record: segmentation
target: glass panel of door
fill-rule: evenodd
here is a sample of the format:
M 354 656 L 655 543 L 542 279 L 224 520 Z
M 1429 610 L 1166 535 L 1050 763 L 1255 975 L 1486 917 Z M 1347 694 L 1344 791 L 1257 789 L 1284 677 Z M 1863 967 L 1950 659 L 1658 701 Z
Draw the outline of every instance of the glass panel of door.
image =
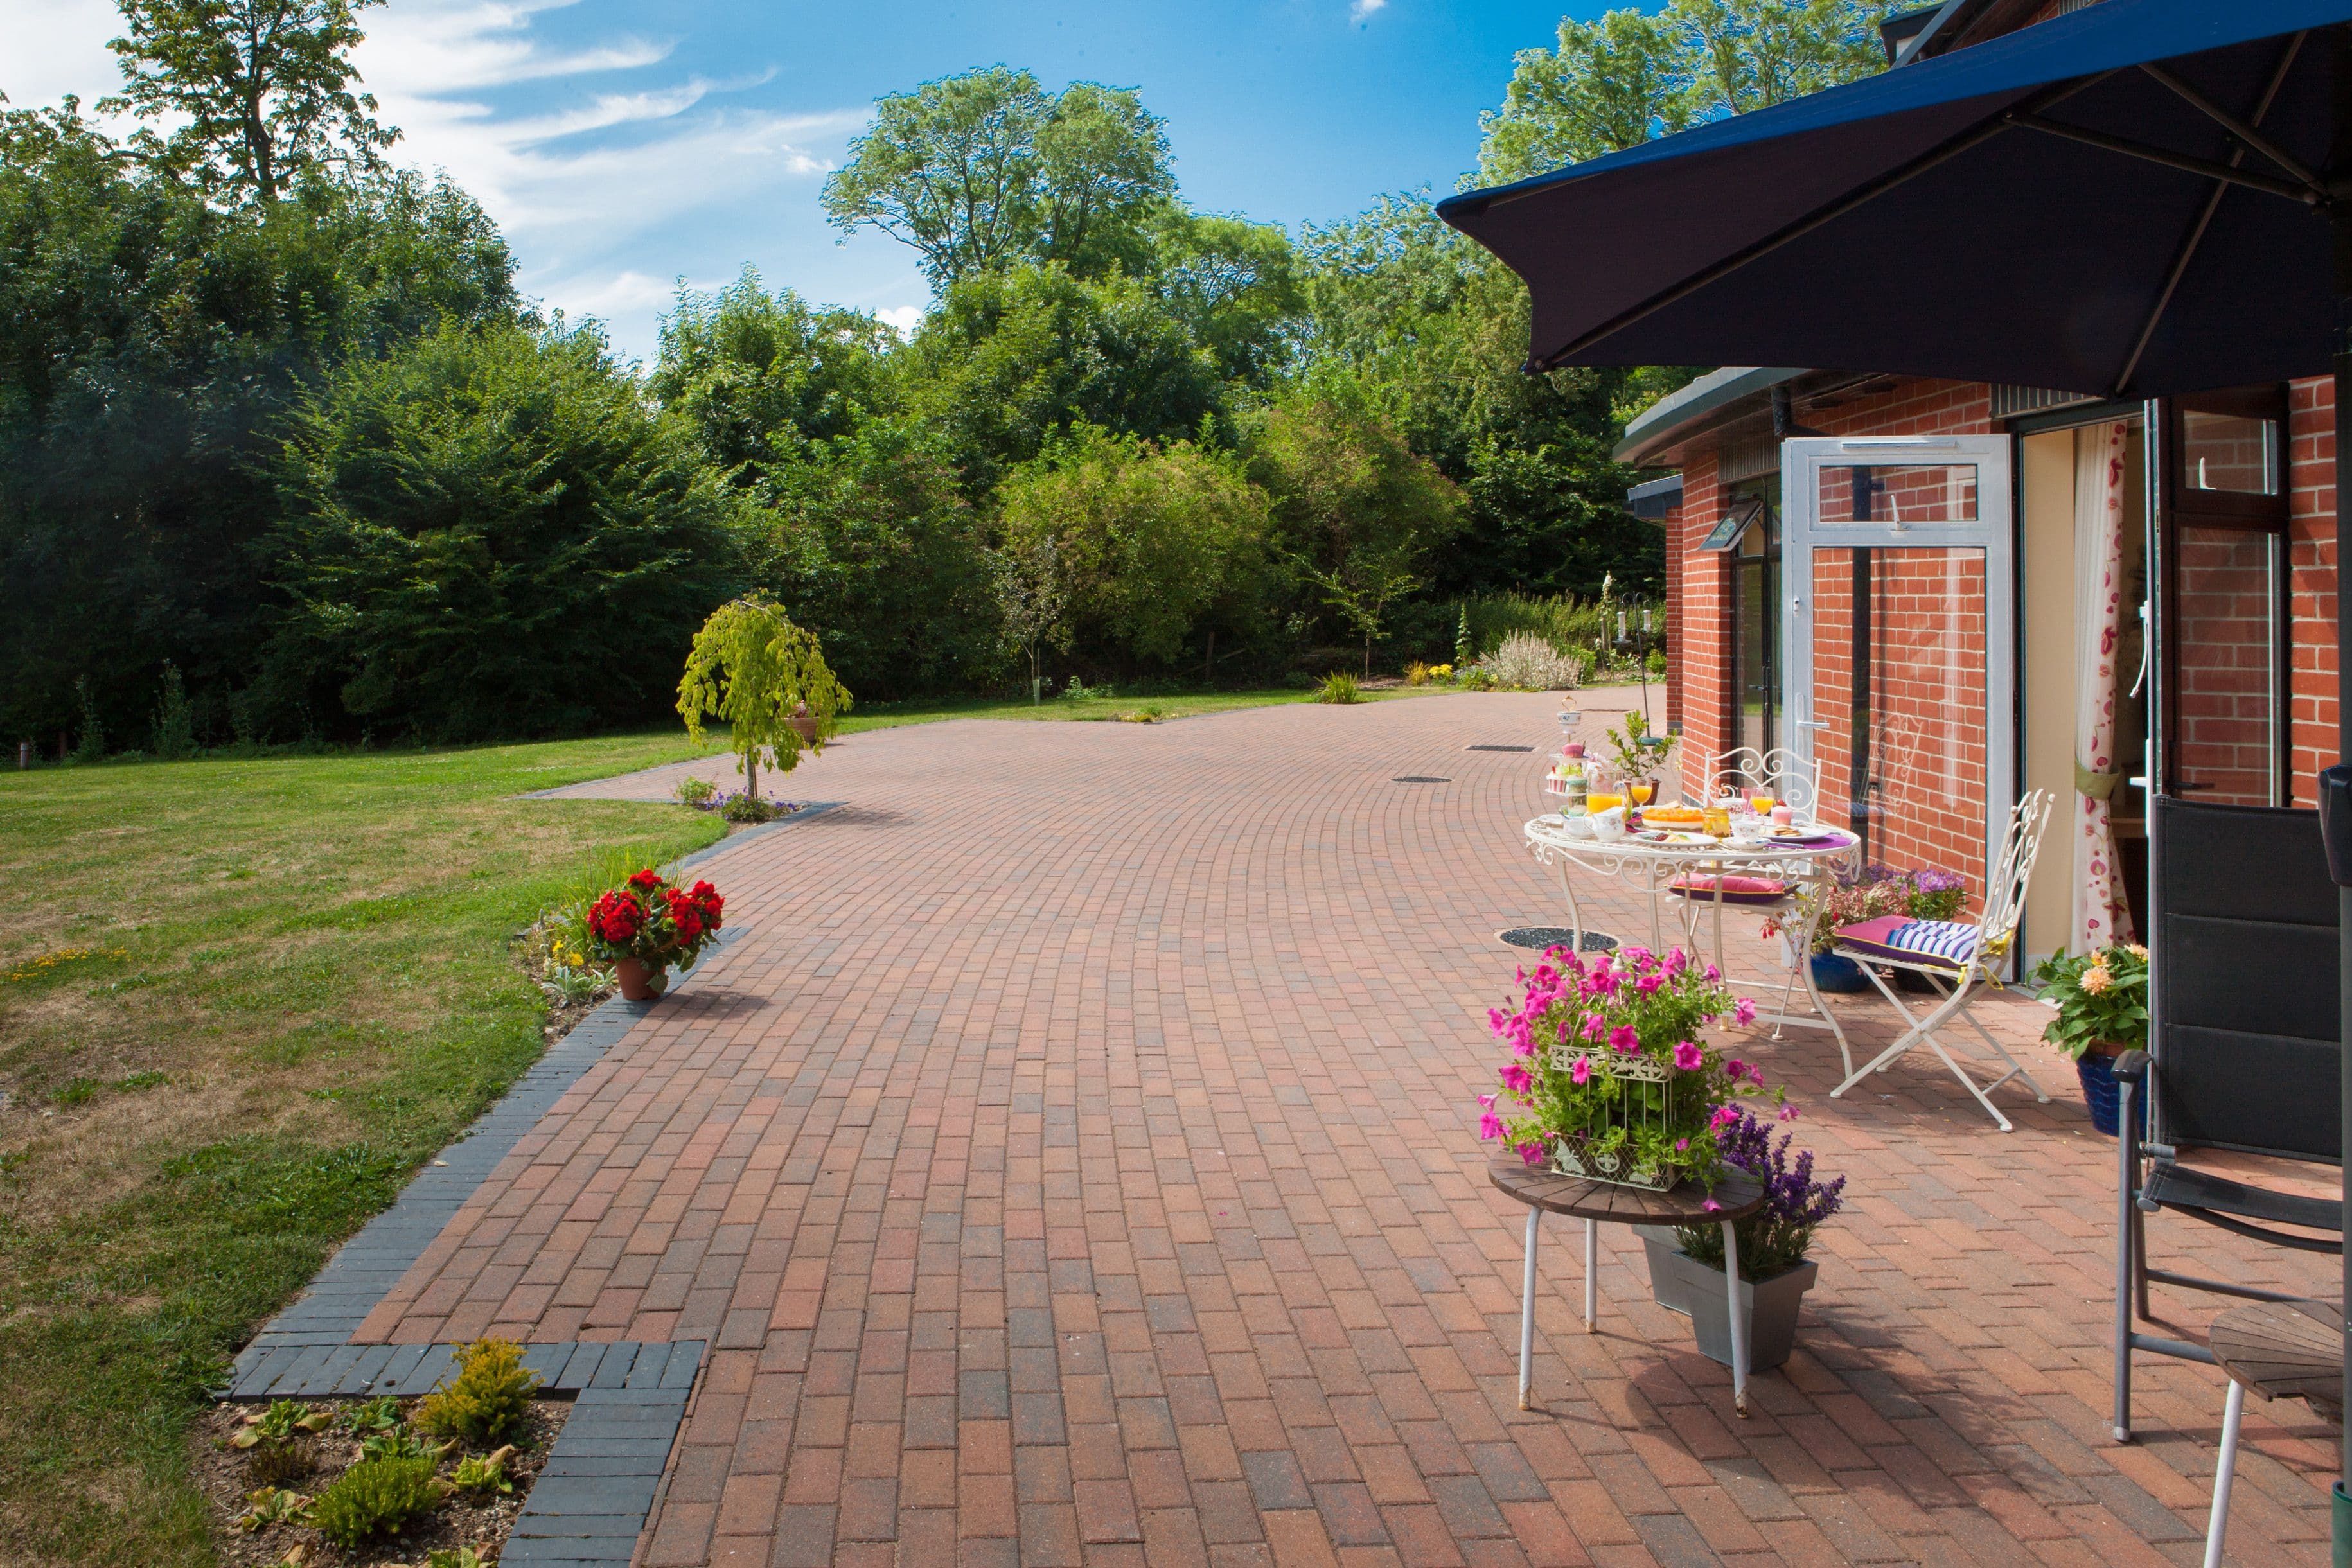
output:
M 1819 547 L 1811 550 L 1811 673 L 1812 748 L 1821 764 L 1822 812 L 1863 836 L 1865 861 L 1900 871 L 1936 867 L 1967 878 L 1971 908 L 1980 901 L 1986 872 L 1989 772 L 1985 551 L 1969 547 Z M 1941 504 L 1973 506 L 1973 486 L 1965 497 L 1937 485 Z

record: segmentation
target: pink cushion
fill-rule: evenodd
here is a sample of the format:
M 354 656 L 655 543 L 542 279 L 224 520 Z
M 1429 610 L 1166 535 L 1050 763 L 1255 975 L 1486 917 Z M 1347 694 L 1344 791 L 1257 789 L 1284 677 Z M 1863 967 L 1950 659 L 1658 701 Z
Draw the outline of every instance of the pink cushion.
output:
M 1669 891 L 1679 896 L 1697 902 L 1713 902 L 1717 881 L 1721 883 L 1721 903 L 1731 905 L 1763 905 L 1780 902 L 1787 894 L 1786 884 L 1777 880 L 1734 874 L 1717 878 L 1712 875 L 1677 878 L 1670 886 Z

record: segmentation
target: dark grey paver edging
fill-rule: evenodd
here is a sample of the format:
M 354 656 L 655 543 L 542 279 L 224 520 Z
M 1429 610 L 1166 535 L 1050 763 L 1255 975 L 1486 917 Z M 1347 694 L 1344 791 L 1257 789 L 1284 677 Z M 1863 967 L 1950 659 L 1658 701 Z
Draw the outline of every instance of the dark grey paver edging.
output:
M 805 802 L 789 815 L 764 823 L 749 826 L 673 862 L 667 869 L 673 873 L 685 871 L 771 831 L 791 826 L 840 807 L 844 801 Z

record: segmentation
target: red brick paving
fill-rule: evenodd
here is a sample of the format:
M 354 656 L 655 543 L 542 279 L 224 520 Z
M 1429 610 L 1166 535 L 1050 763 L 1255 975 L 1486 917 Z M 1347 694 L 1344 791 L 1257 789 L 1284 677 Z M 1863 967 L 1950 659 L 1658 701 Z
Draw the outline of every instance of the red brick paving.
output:
M 2151 1360 L 2140 1373 L 2139 1443 L 2106 1440 L 2112 1143 L 2091 1134 L 2063 1060 L 2035 1055 L 2053 1105 L 2000 1092 L 2019 1131 L 2004 1137 L 1941 1071 L 1910 1060 L 1843 1103 L 1827 1037 L 1797 1033 L 1754 1051 L 1790 1089 L 1825 1166 L 1851 1175 L 1850 1210 L 1825 1231 L 1797 1358 L 1755 1382 L 1756 1418 L 1730 1416 L 1726 1372 L 1693 1351 L 1685 1322 L 1650 1303 L 1635 1237 L 1604 1228 L 1600 1333 L 1580 1333 L 1579 1257 L 1569 1226 L 1547 1231 L 1534 1413 L 1515 1408 L 1519 1210 L 1486 1185 L 1474 1098 L 1498 1060 L 1483 1027 L 1517 958 L 1492 933 L 1558 912 L 1517 832 L 1537 802 L 1534 758 L 1465 746 L 1549 740 L 1555 699 L 1494 695 L 1239 712 L 1153 727 L 958 722 L 856 736 L 794 778 L 792 792 L 850 804 L 747 842 L 708 867 L 747 934 L 618 1045 L 526 1139 L 368 1324 L 368 1338 L 709 1339 L 713 1345 L 644 1563 L 2151 1563 L 2197 1561 L 2222 1395 L 2211 1368 Z M 2251 1412 L 2231 1537 L 2235 1562 L 2323 1562 L 2333 1436 L 2294 1406 Z M 2200 1269 L 2320 1292 L 2329 1267 L 2158 1216 L 2150 1236 Z M 2190 1331 L 2210 1321 L 2216 1299 L 2158 1293 Z M 2038 1027 L 2032 1009 L 1993 1004 L 2020 1040 Z M 1630 936 L 1646 923 L 1621 898 L 1605 922 Z

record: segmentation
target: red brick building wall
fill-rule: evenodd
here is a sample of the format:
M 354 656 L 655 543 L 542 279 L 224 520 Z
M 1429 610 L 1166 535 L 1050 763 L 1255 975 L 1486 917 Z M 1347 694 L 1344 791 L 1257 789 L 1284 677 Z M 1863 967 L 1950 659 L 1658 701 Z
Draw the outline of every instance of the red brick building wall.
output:
M 1729 717 L 1731 669 L 1729 565 L 1722 552 L 1698 552 L 1696 546 L 1721 518 L 1717 455 L 1711 450 L 1692 454 L 1683 466 L 1684 492 L 1669 534 L 1670 688 L 1683 728 L 1679 755 L 1686 793 L 1698 790 L 1707 760 L 1726 747 Z
M 2291 504 L 2288 541 L 2290 798 L 2294 805 L 2315 805 L 2314 779 L 2317 770 L 2338 760 L 2338 714 L 2336 626 L 2337 601 L 2335 539 L 2334 405 L 2332 382 L 2322 378 L 2291 383 L 2287 477 Z

